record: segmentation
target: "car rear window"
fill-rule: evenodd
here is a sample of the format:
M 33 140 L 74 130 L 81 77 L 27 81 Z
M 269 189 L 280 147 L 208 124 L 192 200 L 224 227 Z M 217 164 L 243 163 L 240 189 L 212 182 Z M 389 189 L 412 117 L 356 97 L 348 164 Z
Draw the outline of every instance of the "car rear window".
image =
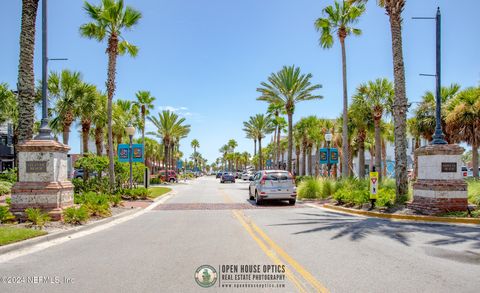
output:
M 275 173 L 267 173 L 266 176 L 266 180 L 271 180 L 275 181 L 284 180 L 292 179 L 288 172 L 277 172 Z

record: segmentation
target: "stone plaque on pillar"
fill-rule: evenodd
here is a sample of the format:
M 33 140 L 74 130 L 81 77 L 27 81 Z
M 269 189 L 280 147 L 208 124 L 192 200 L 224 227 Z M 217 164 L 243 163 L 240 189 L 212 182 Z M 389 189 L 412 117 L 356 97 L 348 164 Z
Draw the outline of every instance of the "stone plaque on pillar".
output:
M 67 154 L 70 148 L 67 146 L 52 140 L 31 140 L 18 146 L 18 163 L 19 181 L 12 188 L 11 211 L 19 218 L 24 218 L 24 210 L 27 208 L 39 208 L 48 213 L 53 220 L 61 220 L 63 209 L 73 205 L 73 186 L 67 177 Z
M 436 214 L 454 211 L 466 211 L 468 206 L 467 190 L 467 186 L 459 167 L 462 164 L 461 157 L 464 151 L 463 147 L 453 144 L 447 145 L 429 145 L 415 150 L 415 155 L 417 158 L 418 176 L 416 181 L 413 185 L 413 200 L 409 207 L 426 214 Z

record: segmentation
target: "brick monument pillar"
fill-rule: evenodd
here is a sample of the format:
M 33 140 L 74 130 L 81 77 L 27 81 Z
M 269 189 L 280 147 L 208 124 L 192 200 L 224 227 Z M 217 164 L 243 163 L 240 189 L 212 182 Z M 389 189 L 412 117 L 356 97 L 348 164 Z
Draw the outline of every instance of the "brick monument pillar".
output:
M 63 209 L 73 205 L 73 185 L 67 178 L 67 153 L 70 148 L 63 144 L 53 140 L 30 140 L 18 146 L 18 163 L 19 181 L 12 187 L 11 210 L 19 219 L 25 219 L 24 209 L 28 208 L 39 208 L 50 215 L 53 220 L 61 220 Z
M 419 148 L 415 150 L 415 154 L 418 164 L 418 176 L 416 181 L 413 185 L 413 201 L 408 206 L 413 209 L 430 215 L 454 211 L 466 211 L 468 206 L 467 189 L 467 185 L 463 177 L 461 170 L 462 163 L 461 159 L 464 149 L 458 145 L 452 144 L 445 144 L 443 145 L 430 145 Z

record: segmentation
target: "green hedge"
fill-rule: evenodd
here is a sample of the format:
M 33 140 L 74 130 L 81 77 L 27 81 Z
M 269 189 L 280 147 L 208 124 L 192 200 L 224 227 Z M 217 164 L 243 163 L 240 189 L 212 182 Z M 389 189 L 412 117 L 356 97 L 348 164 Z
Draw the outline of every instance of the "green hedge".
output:
M 8 194 L 10 194 L 12 186 L 12 183 L 11 183 L 7 181 L 0 181 L 0 196 Z
M 360 206 L 370 201 L 370 191 L 369 180 L 365 179 L 350 178 L 346 179 L 342 179 L 336 183 L 337 189 L 332 197 L 341 204 Z M 393 205 L 395 201 L 395 181 L 392 179 L 386 179 L 380 183 L 377 195 L 377 199 L 375 205 L 377 207 L 389 207 Z
M 333 195 L 336 189 L 336 184 L 335 180 L 331 179 L 323 178 L 315 178 L 307 176 L 301 177 L 301 179 L 297 189 L 297 194 L 300 199 L 304 198 L 307 199 L 316 199 L 323 198 L 321 199 L 327 198 Z

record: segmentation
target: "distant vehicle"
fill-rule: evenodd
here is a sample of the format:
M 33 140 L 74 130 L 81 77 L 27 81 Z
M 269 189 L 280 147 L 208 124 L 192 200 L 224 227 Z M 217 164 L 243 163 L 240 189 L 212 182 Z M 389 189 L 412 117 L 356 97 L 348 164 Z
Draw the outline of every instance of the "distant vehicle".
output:
M 244 172 L 243 174 L 242 172 L 241 179 L 243 179 L 245 181 L 250 180 L 250 178 L 253 178 L 254 173 L 252 172 Z
M 462 166 L 461 168 L 462 176 L 464 177 L 468 177 L 469 173 L 469 171 L 467 167 L 466 166 Z
M 218 172 L 216 175 L 216 179 L 221 178 L 221 177 L 223 173 L 224 172 Z
M 233 173 L 229 172 L 224 172 L 221 177 L 221 178 L 220 182 L 223 183 L 228 182 L 226 181 L 230 182 L 235 183 L 235 177 Z
M 178 181 L 177 173 L 173 170 L 168 170 L 168 177 L 166 174 L 165 170 L 161 170 L 159 173 L 159 179 L 160 177 L 163 181 L 167 181 L 173 183 Z
M 251 181 L 249 187 L 249 200 L 255 200 L 256 204 L 259 205 L 263 202 L 269 200 L 288 200 L 290 205 L 295 205 L 297 195 L 295 182 L 291 173 L 283 170 L 263 170 L 255 173 L 254 177 Z
M 84 177 L 84 169 L 78 168 L 80 169 L 74 169 L 73 175 L 72 177 L 76 179 L 83 179 Z M 91 177 L 96 177 L 98 175 L 97 172 L 90 172 L 89 175 Z

